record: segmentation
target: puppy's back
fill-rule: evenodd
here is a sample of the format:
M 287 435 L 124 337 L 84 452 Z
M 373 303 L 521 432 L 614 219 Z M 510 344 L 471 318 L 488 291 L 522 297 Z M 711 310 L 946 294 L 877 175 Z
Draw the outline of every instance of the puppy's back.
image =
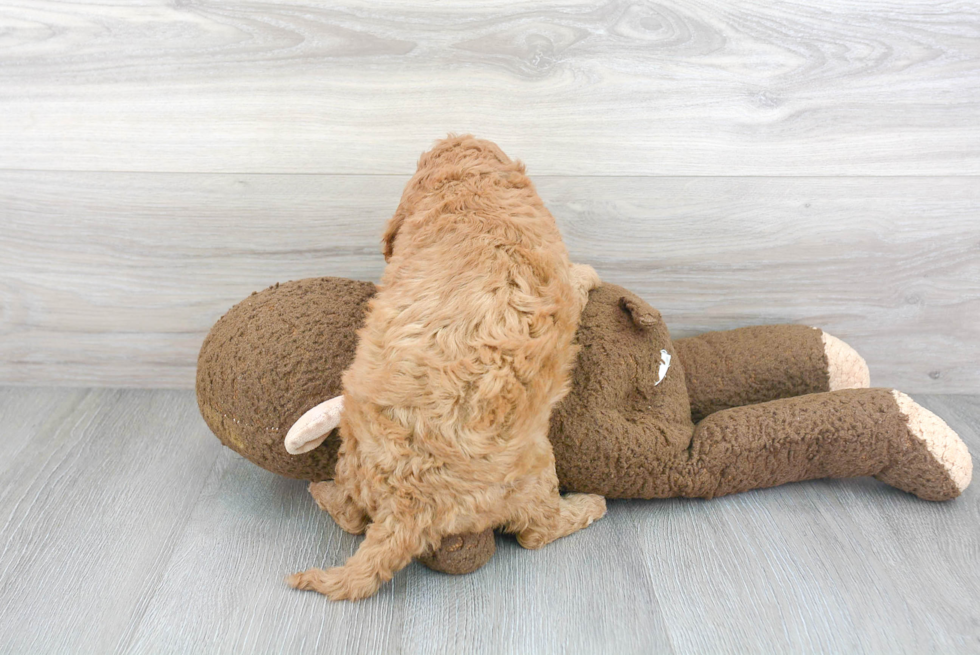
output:
M 414 435 L 465 451 L 499 448 L 513 430 L 526 430 L 546 419 L 551 405 L 564 393 L 568 371 L 574 355 L 571 343 L 575 328 L 575 308 L 567 254 L 552 216 L 542 204 L 521 165 L 500 158 L 496 152 L 483 150 L 483 165 L 474 167 L 471 155 L 464 171 L 434 155 L 409 185 L 396 215 L 388 266 L 361 333 L 357 357 L 343 380 L 349 401 L 366 403 Z

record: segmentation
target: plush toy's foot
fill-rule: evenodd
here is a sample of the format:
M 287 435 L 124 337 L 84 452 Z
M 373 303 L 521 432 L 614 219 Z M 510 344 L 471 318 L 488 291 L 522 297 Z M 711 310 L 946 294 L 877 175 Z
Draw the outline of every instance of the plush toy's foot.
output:
M 972 459 L 966 446 L 956 433 L 939 417 L 916 403 L 908 396 L 898 391 L 892 391 L 900 412 L 907 420 L 911 444 L 900 460 L 874 476 L 890 485 L 926 500 L 940 501 L 958 497 L 970 483 L 972 476 Z
M 828 364 L 829 392 L 844 389 L 870 388 L 870 373 L 866 362 L 852 347 L 839 339 L 821 330 L 821 338 Z
M 431 570 L 454 575 L 471 573 L 482 567 L 491 559 L 495 552 L 495 541 L 493 529 L 487 529 L 480 533 L 455 534 L 443 537 L 439 547 L 415 558 Z

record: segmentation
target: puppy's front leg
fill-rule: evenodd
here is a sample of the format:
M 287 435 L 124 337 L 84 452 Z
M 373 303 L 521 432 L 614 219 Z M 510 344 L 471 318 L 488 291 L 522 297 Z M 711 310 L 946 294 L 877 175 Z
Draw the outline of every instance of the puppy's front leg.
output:
M 580 303 L 580 310 L 588 303 L 589 292 L 601 285 L 601 280 L 598 274 L 592 266 L 584 264 L 573 264 L 571 267 L 571 279 L 577 293 Z
M 347 532 L 357 535 L 363 534 L 371 520 L 366 512 L 357 504 L 355 500 L 334 481 L 310 482 L 309 490 L 318 506 L 329 513 L 337 524 Z

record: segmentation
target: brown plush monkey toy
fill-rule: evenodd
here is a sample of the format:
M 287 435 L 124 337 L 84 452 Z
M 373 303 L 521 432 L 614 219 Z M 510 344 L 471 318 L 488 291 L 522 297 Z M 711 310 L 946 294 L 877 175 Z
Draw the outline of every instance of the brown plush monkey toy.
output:
M 550 435 L 562 489 L 620 498 L 711 497 L 814 478 L 870 476 L 929 501 L 957 497 L 971 481 L 972 461 L 965 444 L 941 419 L 896 390 L 869 388 L 868 366 L 852 348 L 818 329 L 792 325 L 762 326 L 706 334 L 672 342 L 659 313 L 627 289 L 607 283 L 592 291 L 576 337 L 581 347 L 570 392 L 552 413 Z M 358 330 L 375 285 L 338 278 L 316 278 L 276 285 L 243 300 L 217 322 L 203 344 L 198 363 L 197 396 L 204 419 L 222 443 L 269 471 L 315 483 L 332 477 L 340 440 L 335 429 L 342 411 L 341 374 L 353 360 Z M 439 549 L 420 560 L 435 570 L 461 574 L 481 567 L 494 553 L 494 537 L 490 532 L 445 538 Z

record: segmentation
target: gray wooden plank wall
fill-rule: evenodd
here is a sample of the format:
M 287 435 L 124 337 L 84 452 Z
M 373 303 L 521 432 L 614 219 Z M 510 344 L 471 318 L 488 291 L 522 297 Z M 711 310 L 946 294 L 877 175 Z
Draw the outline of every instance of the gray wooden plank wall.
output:
M 468 131 L 493 139 L 524 162 L 560 222 L 574 258 L 594 264 L 606 280 L 632 287 L 663 311 L 676 335 L 784 320 L 821 325 L 867 355 L 875 383 L 916 392 L 980 391 L 980 10 L 978 2 L 847 0 L 772 3 L 579 1 L 509 2 L 347 2 L 340 6 L 305 0 L 108 3 L 19 0 L 0 9 L 0 383 L 190 387 L 197 348 L 214 319 L 244 295 L 278 281 L 327 274 L 375 280 L 383 267 L 376 240 L 419 153 L 447 131 Z
M 450 129 L 480 132 L 526 160 L 537 175 L 763 175 L 976 174 L 980 165 L 980 52 L 975 30 L 980 14 L 976 2 L 853 0 L 730 3 L 724 0 L 647 2 L 579 0 L 493 0 L 481 3 L 356 0 L 339 5 L 303 0 L 108 3 L 19 0 L 4 6 L 5 41 L 0 78 L 2 168 L 202 172 L 406 173 L 425 144 Z

